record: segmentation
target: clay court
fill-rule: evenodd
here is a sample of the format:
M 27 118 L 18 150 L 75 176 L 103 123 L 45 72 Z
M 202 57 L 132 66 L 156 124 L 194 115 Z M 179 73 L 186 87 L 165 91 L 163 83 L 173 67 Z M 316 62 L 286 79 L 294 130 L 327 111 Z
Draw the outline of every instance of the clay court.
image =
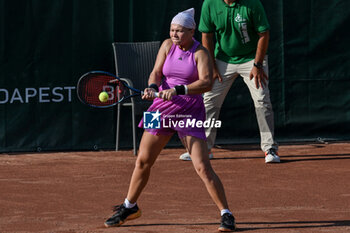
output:
M 180 161 L 177 156 L 185 150 L 178 148 L 164 149 L 154 167 L 148 185 L 138 202 L 143 214 L 141 218 L 128 222 L 120 228 L 104 228 L 103 223 L 112 213 L 111 209 L 114 204 L 119 204 L 124 200 L 135 159 L 131 150 L 116 152 L 112 151 L 57 153 L 6 154 L 0 154 L 0 232 L 139 232 L 148 233 L 169 232 L 173 233 L 186 232 L 216 232 L 219 225 L 219 213 L 193 168 L 191 162 Z M 325 144 L 317 143 L 280 145 L 281 164 L 265 164 L 260 147 L 253 145 L 238 145 L 215 148 L 212 164 L 224 184 L 228 200 L 237 222 L 238 232 L 269 233 L 303 233 L 318 232 L 341 233 L 350 232 L 350 142 Z

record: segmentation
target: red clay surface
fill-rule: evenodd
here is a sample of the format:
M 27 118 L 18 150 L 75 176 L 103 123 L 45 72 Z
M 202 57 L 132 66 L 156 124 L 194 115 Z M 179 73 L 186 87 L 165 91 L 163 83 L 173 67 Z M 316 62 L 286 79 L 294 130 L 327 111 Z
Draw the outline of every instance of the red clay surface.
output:
M 164 149 L 154 167 L 148 184 L 138 202 L 143 214 L 141 218 L 128 222 L 120 228 L 105 228 L 102 223 L 112 214 L 111 207 L 123 202 L 128 188 L 128 184 L 136 156 L 132 156 L 132 151 L 120 151 L 20 154 L 16 155 L 0 154 L 0 232 L 139 232 L 148 233 L 169 232 L 173 233 L 208 232 L 216 232 L 219 225 L 219 212 L 207 193 L 204 186 L 194 170 L 191 163 L 178 160 L 179 155 L 184 149 Z M 262 153 L 257 146 L 233 146 L 214 149 L 214 157 L 212 165 L 224 184 L 230 207 L 236 217 L 238 232 L 273 233 L 350 232 L 350 143 L 280 145 L 281 164 L 265 164 Z

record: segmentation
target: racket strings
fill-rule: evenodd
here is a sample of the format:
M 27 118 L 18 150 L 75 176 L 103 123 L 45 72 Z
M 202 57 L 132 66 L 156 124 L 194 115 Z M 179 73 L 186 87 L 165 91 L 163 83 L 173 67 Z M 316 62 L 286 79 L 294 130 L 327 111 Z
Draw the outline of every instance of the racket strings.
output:
M 81 90 L 80 94 L 84 99 L 86 103 L 99 106 L 107 106 L 112 104 L 119 100 L 118 96 L 120 97 L 122 96 L 117 94 L 118 85 L 119 86 L 120 86 L 120 82 L 116 82 L 112 84 L 109 82 L 115 79 L 105 75 L 91 75 L 91 77 L 86 77 L 81 83 Z M 99 99 L 99 94 L 104 91 L 107 92 L 108 96 L 108 100 L 105 102 L 101 102 Z
M 93 107 L 109 107 L 114 105 L 120 102 L 125 101 L 133 97 L 140 95 L 141 91 L 128 86 L 126 82 L 117 78 L 113 75 L 106 72 L 91 72 L 84 75 L 79 79 L 77 87 L 77 91 L 79 99 L 84 103 Z M 107 101 L 101 101 L 99 97 L 102 92 L 106 92 L 108 95 Z

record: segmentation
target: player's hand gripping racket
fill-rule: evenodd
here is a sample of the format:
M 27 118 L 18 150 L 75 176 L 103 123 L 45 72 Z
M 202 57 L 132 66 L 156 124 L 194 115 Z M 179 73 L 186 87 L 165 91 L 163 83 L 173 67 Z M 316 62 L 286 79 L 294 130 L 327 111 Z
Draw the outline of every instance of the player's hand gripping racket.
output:
M 79 100 L 83 103 L 88 105 L 92 107 L 101 108 L 105 108 L 114 106 L 119 103 L 130 98 L 143 95 L 144 92 L 129 86 L 125 81 L 112 74 L 108 72 L 102 71 L 92 71 L 82 75 L 77 84 L 77 93 Z M 106 92 L 108 95 L 108 99 L 103 103 L 99 98 L 100 92 Z M 154 97 L 158 97 L 158 93 L 156 92 Z

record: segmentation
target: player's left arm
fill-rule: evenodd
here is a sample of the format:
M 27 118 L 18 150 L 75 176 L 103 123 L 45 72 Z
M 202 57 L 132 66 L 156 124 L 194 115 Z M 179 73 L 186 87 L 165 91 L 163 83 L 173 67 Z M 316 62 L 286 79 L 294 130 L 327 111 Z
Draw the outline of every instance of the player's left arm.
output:
M 211 90 L 213 83 L 213 65 L 208 50 L 201 45 L 200 45 L 196 51 L 195 54 L 195 58 L 197 65 L 198 75 L 199 79 L 191 84 L 187 85 L 188 94 L 200 94 Z
M 266 31 L 261 33 L 258 33 L 259 37 L 259 40 L 258 40 L 256 53 L 254 61 L 254 65 L 250 73 L 250 79 L 256 79 L 254 80 L 255 82 L 256 88 L 262 87 L 263 89 L 266 84 L 268 79 L 267 75 L 264 71 L 263 66 L 263 62 L 268 48 L 270 35 L 269 34 L 269 30 Z
M 208 50 L 201 45 L 199 45 L 195 53 L 195 59 L 197 66 L 198 73 L 199 79 L 188 85 L 187 84 L 187 94 L 201 94 L 203 93 L 211 90 L 213 82 L 213 66 L 211 61 L 210 58 Z M 163 99 L 167 100 L 171 100 L 174 95 L 178 95 L 178 94 L 175 87 L 174 89 L 170 89 L 162 91 L 161 94 Z M 184 89 L 184 85 L 179 85 L 183 87 Z M 184 91 L 186 94 L 186 92 L 183 88 L 183 93 Z M 182 93 L 179 95 L 183 95 Z

